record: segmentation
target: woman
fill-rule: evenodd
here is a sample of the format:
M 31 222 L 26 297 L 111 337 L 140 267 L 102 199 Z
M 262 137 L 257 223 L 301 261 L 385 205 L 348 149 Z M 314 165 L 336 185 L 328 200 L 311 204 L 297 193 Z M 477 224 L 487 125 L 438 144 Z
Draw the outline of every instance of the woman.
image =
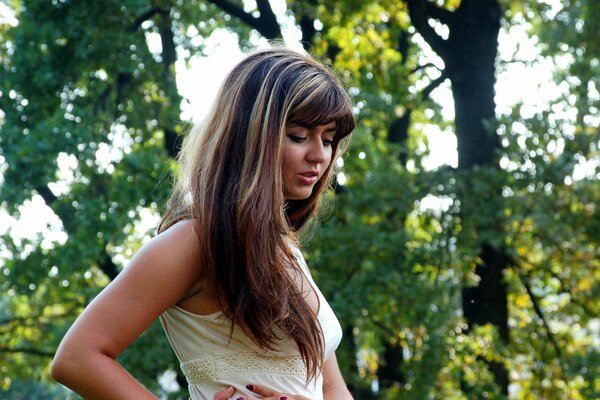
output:
M 86 308 L 62 341 L 52 367 L 53 377 L 86 398 L 111 399 L 137 399 L 156 398 L 114 360 L 158 317 L 188 379 L 191 399 L 351 399 L 338 367 L 334 352 L 341 338 L 340 324 L 311 278 L 297 245 L 297 233 L 315 214 L 333 173 L 333 162 L 343 148 L 355 124 L 350 100 L 335 75 L 310 57 L 284 48 L 277 47 L 255 52 L 240 62 L 227 76 L 205 123 L 188 134 L 182 147 L 178 180 L 155 238 L 142 247 L 122 273 Z

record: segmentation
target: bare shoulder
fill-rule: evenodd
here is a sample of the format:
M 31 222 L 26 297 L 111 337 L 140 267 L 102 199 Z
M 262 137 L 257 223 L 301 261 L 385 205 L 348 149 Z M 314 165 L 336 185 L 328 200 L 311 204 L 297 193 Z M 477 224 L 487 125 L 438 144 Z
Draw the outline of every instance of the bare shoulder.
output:
M 199 250 L 198 239 L 195 232 L 193 221 L 180 221 L 156 236 L 140 248 L 124 270 L 110 286 L 108 291 L 118 292 L 129 297 L 130 301 L 138 301 L 146 306 L 155 306 L 154 312 L 158 313 L 184 298 L 188 292 L 201 278 L 201 272 L 199 266 Z
M 199 265 L 199 253 L 198 238 L 195 231 L 193 221 L 185 220 L 177 223 L 156 236 L 143 246 L 139 250 L 124 271 L 123 275 L 124 279 L 129 275 L 136 275 L 136 279 L 144 281 L 148 279 L 156 279 L 164 283 L 169 282 L 171 286 L 177 287 L 180 294 L 187 292 L 187 288 L 194 286 L 201 277 Z
M 156 256 L 161 254 L 168 255 L 168 260 L 176 255 L 176 260 L 187 259 L 197 259 L 198 255 L 198 239 L 194 227 L 194 222 L 191 220 L 185 220 L 176 223 L 168 229 L 157 235 L 140 249 L 140 253 L 149 252 Z
M 63 359 L 79 359 L 79 353 L 101 353 L 115 358 L 159 316 L 167 309 L 185 297 L 200 278 L 198 243 L 192 221 L 182 221 L 155 237 L 143 246 L 119 275 L 90 304 L 69 331 L 59 349 L 59 356 Z

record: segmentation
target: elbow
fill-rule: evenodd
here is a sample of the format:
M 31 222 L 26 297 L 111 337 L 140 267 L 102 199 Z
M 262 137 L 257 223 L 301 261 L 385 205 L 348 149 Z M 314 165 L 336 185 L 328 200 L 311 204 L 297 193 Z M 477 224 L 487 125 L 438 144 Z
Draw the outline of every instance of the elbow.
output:
M 78 343 L 64 342 L 59 347 L 51 365 L 51 376 L 53 380 L 77 392 L 81 385 L 88 380 L 90 376 L 100 368 L 103 364 L 105 356 L 98 352 L 92 350 L 88 347 Z
M 63 371 L 62 371 L 60 366 L 58 365 L 57 364 L 55 359 L 52 363 L 51 370 L 51 376 L 53 380 L 59 383 L 63 383 Z
M 54 380 L 59 383 L 64 384 L 68 380 L 69 372 L 68 363 L 65 358 L 61 353 L 57 353 L 55 357 L 52 362 L 51 369 L 51 375 Z
M 51 375 L 54 380 L 66 386 L 70 387 L 79 373 L 85 366 L 85 360 L 82 352 L 78 352 L 63 343 L 59 348 L 52 362 L 51 369 Z

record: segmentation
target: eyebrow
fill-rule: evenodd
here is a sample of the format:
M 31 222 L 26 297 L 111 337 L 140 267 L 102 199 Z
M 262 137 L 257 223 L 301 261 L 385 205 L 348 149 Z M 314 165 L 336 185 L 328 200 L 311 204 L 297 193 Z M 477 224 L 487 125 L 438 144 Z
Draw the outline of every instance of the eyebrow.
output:
M 314 128 L 313 126 L 312 128 L 304 124 L 294 122 L 290 122 L 287 124 L 298 126 L 308 130 L 310 130 Z M 337 122 L 336 125 L 326 129 L 325 132 L 333 132 L 337 131 Z

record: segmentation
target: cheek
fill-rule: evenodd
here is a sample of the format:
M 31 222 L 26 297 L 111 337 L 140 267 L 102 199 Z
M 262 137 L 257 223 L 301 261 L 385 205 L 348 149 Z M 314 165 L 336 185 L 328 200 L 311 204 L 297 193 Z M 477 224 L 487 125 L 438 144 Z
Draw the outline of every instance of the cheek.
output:
M 327 154 L 327 161 L 325 163 L 326 167 L 329 166 L 333 158 L 334 154 L 334 150 L 331 148 L 329 148 L 326 154 Z
M 281 171 L 281 175 L 285 182 L 287 176 L 291 175 L 290 174 L 295 168 L 296 160 L 295 153 L 292 148 L 288 147 L 284 149 L 282 156 Z
M 290 145 L 284 148 L 283 156 L 282 161 L 282 165 L 292 167 L 296 164 L 302 160 L 301 150 Z
M 283 150 L 281 155 L 282 167 L 285 170 L 286 167 L 289 163 L 290 158 L 291 154 L 290 155 L 291 151 L 290 147 L 287 143 L 285 146 L 284 144 Z

